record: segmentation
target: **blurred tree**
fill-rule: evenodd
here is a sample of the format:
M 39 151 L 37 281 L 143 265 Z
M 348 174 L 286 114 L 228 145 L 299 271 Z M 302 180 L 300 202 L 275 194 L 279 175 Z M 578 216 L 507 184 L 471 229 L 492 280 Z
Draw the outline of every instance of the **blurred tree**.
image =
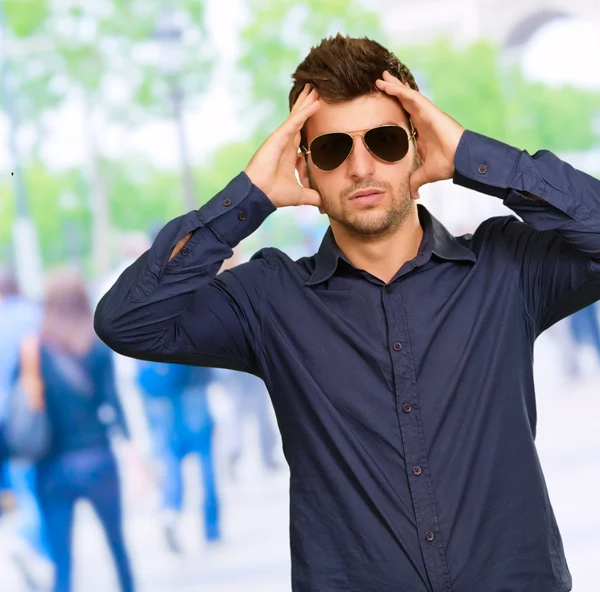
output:
M 204 0 L 172 0 L 167 4 L 162 0 L 101 0 L 83 3 L 76 0 L 5 0 L 7 30 L 4 36 L 8 53 L 19 66 L 15 70 L 17 107 L 22 119 L 36 128 L 36 145 L 30 157 L 35 161 L 39 160 L 39 148 L 46 135 L 47 113 L 61 106 L 76 103 L 84 106 L 84 123 L 88 146 L 86 163 L 88 190 L 92 197 L 92 237 L 96 274 L 105 273 L 110 265 L 110 251 L 103 246 L 109 235 L 109 206 L 113 213 L 124 205 L 112 199 L 112 188 L 107 184 L 101 149 L 101 138 L 111 123 L 123 123 L 131 127 L 157 117 L 173 116 L 173 110 L 181 123 L 181 98 L 185 94 L 189 101 L 196 101 L 207 88 L 215 56 L 207 35 Z M 143 196 L 134 193 L 126 203 L 134 210 Z M 189 174 L 184 181 L 188 190 L 193 184 Z M 173 32 L 179 33 L 174 45 Z M 171 68 L 177 58 L 176 69 Z M 180 145 L 185 148 L 181 137 Z
M 599 143 L 600 137 L 591 122 L 600 115 L 600 93 L 567 86 L 553 88 L 526 80 L 517 64 L 505 63 L 499 48 L 483 41 L 464 48 L 456 48 L 448 40 L 441 40 L 432 44 L 415 47 L 395 47 L 391 48 L 413 71 L 423 91 L 441 108 L 467 128 L 534 152 L 542 148 L 557 152 L 588 150 Z

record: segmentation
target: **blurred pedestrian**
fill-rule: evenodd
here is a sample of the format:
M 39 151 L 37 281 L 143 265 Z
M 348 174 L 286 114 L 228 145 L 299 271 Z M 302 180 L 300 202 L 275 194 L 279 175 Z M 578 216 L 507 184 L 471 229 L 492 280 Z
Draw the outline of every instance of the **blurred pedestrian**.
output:
M 277 448 L 278 438 L 272 421 L 270 401 L 265 384 L 260 378 L 247 373 L 223 369 L 215 369 L 215 378 L 231 398 L 233 405 L 232 420 L 229 427 L 230 433 L 230 446 L 227 456 L 228 465 L 231 477 L 235 480 L 237 476 L 238 465 L 243 455 L 244 443 L 244 426 L 247 419 L 255 419 L 257 424 L 261 462 L 268 471 L 276 471 L 280 466 L 277 460 Z
M 7 452 L 2 435 L 2 428 L 7 402 L 15 367 L 18 361 L 20 344 L 23 337 L 28 334 L 38 330 L 41 316 L 41 311 L 40 307 L 24 298 L 21 294 L 15 277 L 10 269 L 0 269 L 0 467 L 7 458 Z
M 76 271 L 60 270 L 48 277 L 40 336 L 36 341 L 27 343 L 27 349 L 37 348 L 40 380 L 36 388 L 28 389 L 32 408 L 45 408 L 52 427 L 52 441 L 49 451 L 37 465 L 36 489 L 56 570 L 53 592 L 69 592 L 72 588 L 73 525 L 75 505 L 80 500 L 88 500 L 98 516 L 115 563 L 122 592 L 133 592 L 134 584 L 122 526 L 121 486 L 115 458 L 110 443 L 109 435 L 120 433 L 124 438 L 129 435 L 116 389 L 111 351 L 94 336 L 90 306 L 83 279 Z M 21 363 L 19 370 L 22 376 L 24 369 Z
M 19 357 L 20 343 L 25 336 L 38 331 L 41 319 L 41 308 L 38 304 L 27 299 L 21 294 L 15 275 L 9 268 L 2 268 L 0 272 L 0 513 L 7 508 L 17 515 L 17 525 L 11 545 L 13 549 L 13 557 L 20 573 L 31 589 L 35 589 L 39 571 L 44 571 L 43 566 L 47 565 L 48 553 L 40 511 L 34 491 L 35 467 L 26 461 L 9 459 L 3 436 L 9 394 Z
M 210 369 L 197 367 L 146 361 L 140 361 L 138 376 L 148 420 L 154 451 L 162 469 L 161 485 L 164 534 L 169 550 L 180 553 L 181 547 L 178 532 L 178 525 L 185 499 L 182 469 L 183 461 L 190 455 L 197 455 L 200 462 L 203 495 L 202 512 L 204 523 L 204 537 L 207 543 L 214 543 L 221 538 L 218 494 L 215 479 L 213 442 L 214 422 L 208 405 L 207 388 L 212 378 Z
M 592 304 L 576 312 L 568 318 L 568 323 L 572 340 L 566 347 L 565 357 L 570 375 L 574 378 L 581 378 L 582 374 L 581 353 L 583 345 L 590 344 L 593 348 L 597 362 L 600 364 L 600 325 L 599 325 L 596 311 L 597 305 Z

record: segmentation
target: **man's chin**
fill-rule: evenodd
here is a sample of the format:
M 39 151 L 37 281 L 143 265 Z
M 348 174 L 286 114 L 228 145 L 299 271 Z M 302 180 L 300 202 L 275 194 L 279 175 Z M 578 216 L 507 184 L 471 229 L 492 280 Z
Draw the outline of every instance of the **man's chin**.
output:
M 346 220 L 340 224 L 352 234 L 368 236 L 383 234 L 390 231 L 392 224 L 387 220 L 358 220 L 355 219 L 351 220 Z

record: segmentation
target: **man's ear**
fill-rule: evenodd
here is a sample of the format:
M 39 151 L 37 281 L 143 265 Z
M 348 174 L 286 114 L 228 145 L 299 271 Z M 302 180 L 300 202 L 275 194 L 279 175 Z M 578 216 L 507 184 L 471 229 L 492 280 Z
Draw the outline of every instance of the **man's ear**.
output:
M 299 180 L 303 187 L 310 188 L 310 181 L 308 173 L 308 168 L 307 157 L 304 152 L 299 152 L 297 157 L 296 164 L 296 172 L 297 170 Z

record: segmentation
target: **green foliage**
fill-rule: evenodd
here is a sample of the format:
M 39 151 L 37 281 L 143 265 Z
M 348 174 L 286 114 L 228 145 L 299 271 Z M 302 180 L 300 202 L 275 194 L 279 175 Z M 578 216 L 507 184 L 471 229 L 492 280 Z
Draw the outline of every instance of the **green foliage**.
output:
M 160 60 L 167 52 L 157 39 L 157 29 L 165 17 L 166 4 L 161 0 L 118 0 L 81 3 L 67 0 L 53 3 L 50 11 L 48 0 L 8 0 L 5 4 L 7 37 L 15 40 L 12 61 L 18 112 L 23 120 L 40 121 L 48 110 L 83 93 L 109 117 L 131 123 L 171 114 L 171 106 L 167 95 L 169 74 L 162 71 Z M 176 81 L 192 99 L 206 90 L 215 57 L 207 41 L 204 0 L 171 0 L 168 4 L 169 14 L 179 14 L 184 32 L 177 58 L 180 62 Z M 134 99 L 117 106 L 108 94 L 116 80 Z M 145 91 L 137 97 L 135 92 L 141 87 Z
M 164 223 L 178 215 L 182 215 L 181 196 L 181 180 L 178 171 L 157 171 L 149 163 L 136 159 L 129 159 L 124 161 L 104 163 L 104 168 L 111 187 L 109 204 L 110 210 L 110 216 L 113 226 L 123 230 L 138 230 L 147 231 L 154 225 L 158 223 Z
M 421 88 L 437 105 L 467 128 L 534 152 L 542 148 L 557 152 L 590 150 L 600 140 L 592 128 L 591 121 L 600 114 L 600 92 L 593 92 L 566 86 L 554 88 L 525 80 L 517 66 L 504 63 L 498 48 L 483 41 L 461 49 L 454 48 L 446 39 L 426 46 L 395 48 L 397 54 L 413 71 Z
M 50 13 L 49 4 L 48 0 L 3 0 L 3 8 L 5 23 L 9 30 L 11 30 L 16 37 L 28 37 L 33 35 L 42 31 Z

